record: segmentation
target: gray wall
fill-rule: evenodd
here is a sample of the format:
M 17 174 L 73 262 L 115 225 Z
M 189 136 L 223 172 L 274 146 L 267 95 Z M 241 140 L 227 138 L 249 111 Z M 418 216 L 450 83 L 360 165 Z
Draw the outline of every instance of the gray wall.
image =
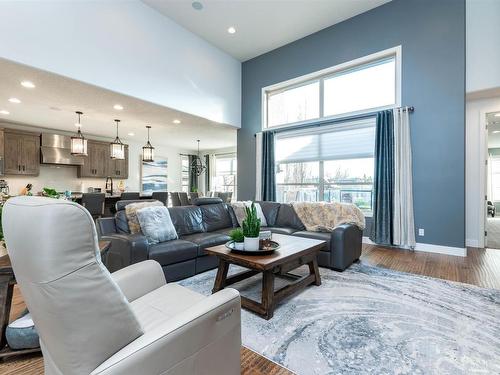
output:
M 417 242 L 460 247 L 465 247 L 465 169 L 464 164 L 465 112 L 465 0 L 395 0 L 382 6 L 243 63 L 242 72 L 242 128 L 238 132 L 238 199 L 253 199 L 255 192 L 255 147 L 254 134 L 261 130 L 261 88 L 266 86 L 332 66 L 402 44 L 402 105 L 413 105 L 416 109 L 411 118 L 413 156 L 414 206 L 416 228 L 425 228 L 425 237 L 417 237 Z

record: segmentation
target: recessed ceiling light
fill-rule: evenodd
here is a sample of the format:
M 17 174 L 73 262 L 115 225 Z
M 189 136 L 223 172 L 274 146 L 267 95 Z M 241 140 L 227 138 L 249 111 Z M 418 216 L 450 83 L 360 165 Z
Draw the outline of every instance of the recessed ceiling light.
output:
M 228 28 L 227 31 L 229 34 L 233 34 L 236 33 L 236 29 L 232 26 Z
M 0 114 L 7 115 L 11 114 L 10 113 L 9 111 L 5 110 L 0 110 Z
M 496 113 L 494 116 L 496 117 L 500 117 L 500 113 Z
M 123 106 L 119 104 L 116 104 L 112 107 L 116 110 L 123 110 L 124 108 Z
M 192 1 L 192 6 L 195 10 L 199 10 L 198 11 L 203 9 L 203 5 L 202 3 L 198 1 L 194 1 L 193 3 Z
M 174 119 L 173 122 L 175 124 L 179 124 L 182 122 L 178 119 Z
M 18 104 L 22 102 L 17 98 L 13 97 L 11 98 L 9 98 L 8 101 L 12 103 Z
M 127 134 L 130 136 L 134 136 L 136 134 L 132 132 L 131 132 Z
M 26 80 L 21 82 L 21 85 L 26 88 L 34 88 L 36 87 L 34 83 L 30 81 Z
M 500 130 L 496 130 L 491 133 L 500 133 Z

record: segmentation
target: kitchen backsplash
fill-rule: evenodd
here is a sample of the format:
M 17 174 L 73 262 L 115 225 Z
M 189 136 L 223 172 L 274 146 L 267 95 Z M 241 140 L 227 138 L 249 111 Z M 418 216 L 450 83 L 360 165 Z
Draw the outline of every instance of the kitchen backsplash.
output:
M 105 179 L 99 178 L 77 178 L 77 168 L 70 166 L 62 166 L 40 165 L 40 176 L 0 176 L 0 179 L 6 180 L 9 186 L 10 194 L 16 195 L 29 183 L 33 184 L 32 192 L 36 192 L 40 191 L 45 187 L 50 187 L 60 191 L 70 190 L 76 192 L 87 192 L 88 187 L 95 187 L 105 189 Z M 138 183 L 132 183 L 135 181 L 124 180 L 124 185 L 130 190 L 138 191 L 139 187 Z M 113 186 L 117 187 L 120 180 L 116 179 Z M 128 186 L 131 182 L 134 186 Z

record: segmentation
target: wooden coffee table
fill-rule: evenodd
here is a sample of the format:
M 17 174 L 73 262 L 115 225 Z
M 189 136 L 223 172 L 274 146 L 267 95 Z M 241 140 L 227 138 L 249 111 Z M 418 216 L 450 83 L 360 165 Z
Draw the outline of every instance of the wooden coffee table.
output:
M 251 277 L 259 273 L 263 273 L 262 282 L 262 297 L 260 303 L 246 297 L 241 296 L 242 307 L 252 311 L 267 319 L 272 318 L 275 306 L 279 301 L 302 289 L 311 284 L 322 285 L 317 262 L 317 256 L 321 248 L 325 247 L 325 241 L 279 234 L 273 234 L 272 239 L 280 243 L 280 248 L 271 255 L 245 255 L 232 253 L 225 245 L 221 245 L 205 249 L 206 253 L 217 256 L 219 260 L 218 270 L 212 292 L 214 293 L 230 285 Z M 275 274 L 291 277 L 294 281 L 282 288 L 274 291 Z M 229 264 L 237 265 L 250 269 L 228 277 Z M 309 274 L 302 276 L 292 275 L 290 271 L 307 264 L 309 268 Z

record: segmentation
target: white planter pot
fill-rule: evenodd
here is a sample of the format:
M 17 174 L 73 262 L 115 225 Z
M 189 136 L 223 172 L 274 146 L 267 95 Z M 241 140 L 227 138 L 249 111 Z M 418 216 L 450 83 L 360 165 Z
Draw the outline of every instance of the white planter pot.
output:
M 237 250 L 243 250 L 244 248 L 244 242 L 234 242 L 234 249 Z
M 247 250 L 251 251 L 255 251 L 259 249 L 259 237 L 244 237 L 244 249 Z

